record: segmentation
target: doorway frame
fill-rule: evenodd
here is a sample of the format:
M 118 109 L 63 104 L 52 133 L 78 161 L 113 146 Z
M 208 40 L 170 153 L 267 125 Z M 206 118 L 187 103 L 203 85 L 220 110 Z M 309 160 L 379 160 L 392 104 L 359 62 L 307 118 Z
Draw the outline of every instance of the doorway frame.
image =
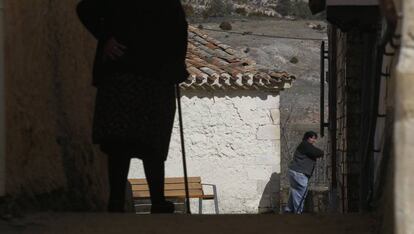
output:
M 5 35 L 4 24 L 4 0 L 0 0 L 0 197 L 5 196 L 6 192 L 6 145 L 6 135 L 5 112 L 5 70 L 4 61 L 5 63 L 4 54 Z

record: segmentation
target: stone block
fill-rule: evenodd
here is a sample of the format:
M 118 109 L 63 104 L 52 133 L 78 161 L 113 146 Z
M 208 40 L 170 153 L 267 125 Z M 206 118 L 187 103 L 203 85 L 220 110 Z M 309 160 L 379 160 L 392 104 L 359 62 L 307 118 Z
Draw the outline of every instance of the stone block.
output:
M 259 165 L 271 165 L 280 164 L 280 155 L 275 152 L 270 152 L 272 153 L 264 154 L 260 154 L 255 157 L 255 163 Z
M 258 128 L 256 136 L 258 140 L 280 140 L 280 125 L 267 125 L 265 126 L 261 126 Z
M 274 125 L 279 125 L 280 123 L 280 110 L 278 109 L 271 109 L 270 112 L 271 118 Z
M 272 171 L 279 174 L 281 173 L 281 169 L 280 160 L 279 162 L 272 166 Z
M 253 180 L 266 180 L 270 178 L 271 177 L 271 173 L 269 168 L 267 171 L 265 167 L 247 167 L 246 170 L 247 168 L 248 179 Z M 256 187 L 255 189 L 257 189 Z
M 268 109 L 278 109 L 279 107 L 280 100 L 279 95 L 266 95 L 264 98 L 258 99 L 256 101 L 257 108 Z
M 245 92 L 239 91 L 234 91 L 234 94 L 238 96 L 239 97 L 233 97 L 231 100 L 231 101 L 237 109 L 242 110 L 256 110 L 257 106 L 257 103 L 260 99 L 260 93 L 257 91 L 253 92 L 248 92 L 247 95 L 251 95 L 247 97 Z

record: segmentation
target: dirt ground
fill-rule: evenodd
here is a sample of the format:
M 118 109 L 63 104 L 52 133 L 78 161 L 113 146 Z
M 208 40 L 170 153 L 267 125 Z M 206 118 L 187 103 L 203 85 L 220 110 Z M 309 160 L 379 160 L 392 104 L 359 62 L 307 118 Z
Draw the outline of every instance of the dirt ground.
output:
M 340 215 L 327 215 L 323 216 L 309 215 L 230 215 L 204 216 L 196 215 L 192 216 L 184 215 L 150 215 L 82 214 L 40 214 L 14 220 L 4 221 L 0 221 L 0 234 L 97 234 L 106 233 L 110 234 L 121 233 L 125 234 L 130 233 L 142 233 L 149 234 L 154 233 L 207 234 L 216 233 L 214 234 L 226 233 L 245 234 L 249 233 L 272 234 L 368 234 L 375 233 L 375 219 L 369 216 L 353 215 L 342 216 Z

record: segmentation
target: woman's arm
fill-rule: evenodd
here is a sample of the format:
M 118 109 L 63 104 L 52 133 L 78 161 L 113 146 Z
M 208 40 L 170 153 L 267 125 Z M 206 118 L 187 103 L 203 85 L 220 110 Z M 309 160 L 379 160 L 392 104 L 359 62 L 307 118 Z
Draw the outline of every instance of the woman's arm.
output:
M 312 158 L 315 159 L 323 157 L 324 153 L 323 151 L 316 147 L 311 144 L 309 144 L 309 146 L 307 148 L 307 155 Z
M 103 0 L 82 0 L 77 7 L 77 12 L 80 20 L 90 33 L 97 39 L 104 39 L 105 41 L 103 48 L 103 53 L 104 59 L 108 58 L 114 60 L 124 55 L 125 46 L 117 41 L 112 35 L 114 30 L 111 30 L 111 26 L 117 26 L 115 25 L 111 25 L 113 20 L 109 10 L 105 8 L 111 7 L 114 8 L 118 5 L 112 2 L 108 2 Z M 121 3 L 124 2 L 121 0 L 117 0 Z M 110 9 L 113 11 L 115 9 Z M 107 4 L 111 3 L 111 5 Z
M 77 13 L 80 20 L 89 32 L 97 39 L 101 38 L 104 33 L 104 1 L 100 0 L 81 0 L 77 6 Z
M 323 151 L 316 147 L 312 144 L 306 141 L 302 141 L 300 145 L 297 148 L 298 151 L 303 154 L 310 158 L 315 160 L 318 158 L 323 157 L 324 153 Z

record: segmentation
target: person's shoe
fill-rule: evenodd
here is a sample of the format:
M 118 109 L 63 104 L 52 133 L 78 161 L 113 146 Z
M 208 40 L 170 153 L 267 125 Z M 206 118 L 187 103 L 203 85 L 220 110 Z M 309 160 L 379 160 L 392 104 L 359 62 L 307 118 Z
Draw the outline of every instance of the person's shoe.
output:
M 175 209 L 174 203 L 173 203 L 169 201 L 164 201 L 164 202 L 157 204 L 152 204 L 151 207 L 151 214 L 171 213 L 174 213 Z

